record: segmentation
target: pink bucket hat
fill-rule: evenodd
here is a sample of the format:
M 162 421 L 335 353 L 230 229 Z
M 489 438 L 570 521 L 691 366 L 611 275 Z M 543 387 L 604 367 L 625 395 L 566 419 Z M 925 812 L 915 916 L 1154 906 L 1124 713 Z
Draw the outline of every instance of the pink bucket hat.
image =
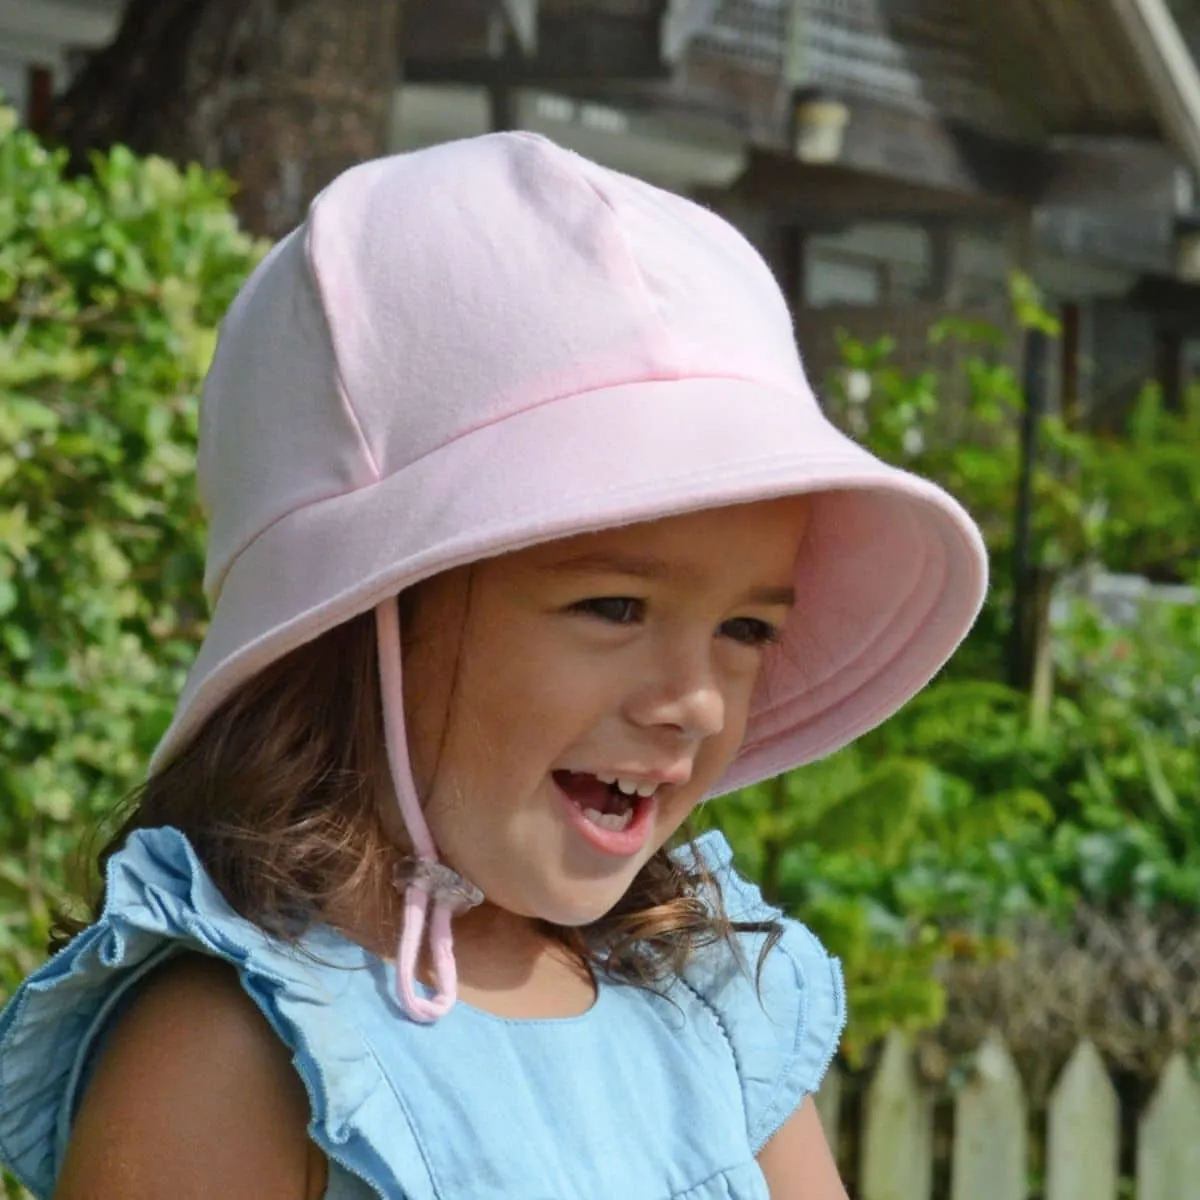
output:
M 889 716 L 934 675 L 970 627 L 986 590 L 986 556 L 977 528 L 957 503 L 936 486 L 878 461 L 827 422 L 804 375 L 786 305 L 764 261 L 731 226 L 698 205 L 594 164 L 535 135 L 512 133 L 476 138 L 360 165 L 338 178 L 315 200 L 306 221 L 260 263 L 227 315 L 203 396 L 198 474 L 211 526 L 205 580 L 213 620 L 151 768 L 164 766 L 234 690 L 270 662 L 359 613 L 377 611 L 384 711 L 394 783 L 419 866 L 408 888 L 397 978 L 401 1000 L 414 1019 L 433 1020 L 452 1005 L 456 986 L 449 928 L 457 898 L 424 821 L 408 765 L 401 696 L 396 593 L 448 568 L 555 538 L 689 511 L 799 493 L 813 494 L 810 527 L 797 569 L 795 613 L 764 670 L 743 748 L 716 795 L 828 754 Z M 437 994 L 418 996 L 412 979 L 430 898 Z

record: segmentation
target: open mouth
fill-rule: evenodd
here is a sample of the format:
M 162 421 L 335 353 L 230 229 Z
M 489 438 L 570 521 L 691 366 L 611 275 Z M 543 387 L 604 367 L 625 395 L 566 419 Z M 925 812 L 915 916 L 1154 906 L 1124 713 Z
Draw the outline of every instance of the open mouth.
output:
M 649 805 L 659 785 L 622 779 L 613 776 L 582 773 L 561 770 L 553 772 L 553 778 L 562 792 L 580 811 L 586 820 L 599 828 L 616 833 L 628 830 L 640 813 Z

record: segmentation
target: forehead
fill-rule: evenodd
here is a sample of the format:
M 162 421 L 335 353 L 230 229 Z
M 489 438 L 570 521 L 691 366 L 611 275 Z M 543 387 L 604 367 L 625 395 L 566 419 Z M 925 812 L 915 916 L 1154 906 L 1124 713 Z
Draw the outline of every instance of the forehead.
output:
M 691 565 L 698 574 L 789 573 L 806 529 L 808 508 L 806 497 L 791 497 L 710 509 L 617 527 L 540 544 L 493 561 L 515 569 L 541 572 L 586 571 L 640 574 L 637 560 L 685 571 Z

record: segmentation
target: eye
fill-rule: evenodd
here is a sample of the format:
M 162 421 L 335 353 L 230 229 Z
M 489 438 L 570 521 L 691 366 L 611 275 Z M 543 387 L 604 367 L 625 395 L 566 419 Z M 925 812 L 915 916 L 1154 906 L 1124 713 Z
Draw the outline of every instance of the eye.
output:
M 636 623 L 644 615 L 645 601 L 630 597 L 600 597 L 579 601 L 571 606 L 571 611 L 594 617 L 611 624 L 623 625 Z
M 724 623 L 720 628 L 721 634 L 744 645 L 756 647 L 779 643 L 781 636 L 780 628 L 766 621 L 755 618 L 735 618 Z

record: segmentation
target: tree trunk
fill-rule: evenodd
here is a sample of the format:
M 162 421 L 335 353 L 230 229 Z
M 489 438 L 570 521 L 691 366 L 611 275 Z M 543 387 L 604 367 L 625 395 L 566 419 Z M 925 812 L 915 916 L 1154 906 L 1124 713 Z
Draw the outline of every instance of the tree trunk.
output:
M 347 166 L 386 152 L 391 107 L 400 72 L 399 34 L 403 0 L 130 0 L 115 41 L 89 61 L 51 112 L 48 134 L 68 147 L 75 167 L 86 167 L 88 151 L 121 142 L 140 152 L 225 170 L 238 183 L 237 211 L 249 230 L 277 238 L 300 222 L 313 195 Z

